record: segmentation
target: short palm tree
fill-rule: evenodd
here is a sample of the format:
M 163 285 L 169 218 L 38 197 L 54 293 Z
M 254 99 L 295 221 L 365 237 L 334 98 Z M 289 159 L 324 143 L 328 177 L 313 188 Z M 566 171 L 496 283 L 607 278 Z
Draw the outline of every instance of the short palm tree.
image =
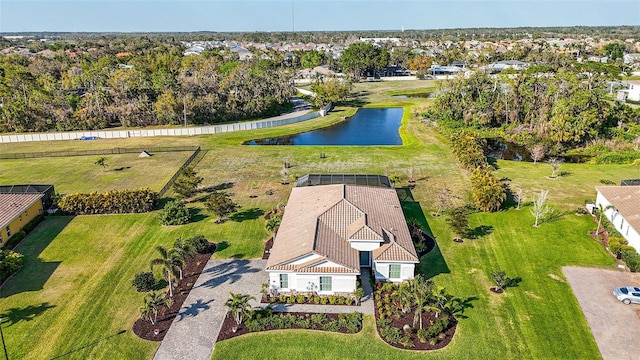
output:
M 159 258 L 156 258 L 150 261 L 150 264 L 152 271 L 155 266 L 161 266 L 163 275 L 167 278 L 168 283 L 169 287 L 169 293 L 171 298 L 173 296 L 172 283 L 172 278 L 177 277 L 180 275 L 181 270 L 177 263 L 177 251 L 174 249 L 168 250 L 162 246 L 157 246 L 156 249 L 160 256 Z
M 186 265 L 186 261 L 188 257 L 194 258 L 197 253 L 194 247 L 187 243 L 182 240 L 182 238 L 178 238 L 174 246 L 173 250 L 175 250 L 172 257 L 172 260 L 179 269 L 179 277 L 182 281 L 183 277 L 183 270 Z
M 236 294 L 230 291 L 230 297 L 224 304 L 229 310 L 230 315 L 231 313 L 238 326 L 242 323 L 242 319 L 245 312 L 248 312 L 252 307 L 248 304 L 249 300 L 255 299 L 254 297 L 246 294 Z
M 169 307 L 173 304 L 173 300 L 164 298 L 160 293 L 156 292 L 152 292 L 147 294 L 146 294 L 143 300 L 144 301 L 143 305 L 140 309 L 141 318 L 144 319 L 148 318 L 152 324 L 156 324 L 157 320 L 157 315 L 161 306 L 165 305 Z

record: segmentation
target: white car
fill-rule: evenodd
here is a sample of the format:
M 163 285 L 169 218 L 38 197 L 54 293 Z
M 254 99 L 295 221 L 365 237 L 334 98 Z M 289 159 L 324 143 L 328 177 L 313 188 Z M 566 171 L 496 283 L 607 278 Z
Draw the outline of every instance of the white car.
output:
M 614 289 L 613 294 L 617 299 L 627 305 L 633 303 L 640 304 L 640 287 L 626 286 L 628 287 L 621 287 Z

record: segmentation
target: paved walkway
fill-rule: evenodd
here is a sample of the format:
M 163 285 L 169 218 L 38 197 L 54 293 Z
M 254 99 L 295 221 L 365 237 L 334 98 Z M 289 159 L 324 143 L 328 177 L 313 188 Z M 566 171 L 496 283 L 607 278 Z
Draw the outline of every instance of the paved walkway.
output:
M 177 359 L 200 360 L 209 360 L 226 312 L 224 305 L 229 296 L 230 291 L 237 293 L 250 294 L 260 300 L 261 283 L 267 282 L 268 277 L 264 270 L 267 260 L 210 260 L 195 284 L 178 315 L 166 335 L 154 357 L 155 360 L 172 360 Z M 251 301 L 252 307 L 259 304 L 255 301 Z
M 172 360 L 177 359 L 200 360 L 209 360 L 227 311 L 224 305 L 229 296 L 229 292 L 249 294 L 257 299 L 250 302 L 251 307 L 267 306 L 258 302 L 261 297 L 260 290 L 263 283 L 268 282 L 268 276 L 264 269 L 266 265 L 266 260 L 210 260 L 199 277 L 155 355 L 153 360 Z M 315 305 L 289 304 L 274 304 L 270 305 L 276 312 L 306 312 L 339 313 L 361 312 L 367 314 L 373 314 L 374 309 L 372 291 L 369 281 L 369 269 L 364 269 L 362 275 L 362 284 L 365 294 L 361 306 Z

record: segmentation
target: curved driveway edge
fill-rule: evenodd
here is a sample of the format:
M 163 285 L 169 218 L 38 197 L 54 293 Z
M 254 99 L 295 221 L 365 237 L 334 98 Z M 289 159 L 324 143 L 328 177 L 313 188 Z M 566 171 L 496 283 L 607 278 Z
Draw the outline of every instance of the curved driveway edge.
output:
M 640 340 L 639 336 L 640 322 L 640 305 L 624 305 L 613 296 L 612 292 L 616 287 L 636 285 L 640 287 L 640 273 L 633 273 L 621 271 L 592 268 L 562 267 L 562 269 L 582 309 L 602 357 L 605 360 L 639 359 L 640 350 Z
M 229 296 L 229 292 L 249 294 L 260 300 L 261 284 L 268 281 L 268 277 L 264 270 L 267 260 L 235 260 L 210 260 L 205 267 L 195 284 L 178 315 L 172 324 L 154 357 L 154 360 L 172 360 L 176 359 L 203 360 L 209 360 L 227 310 L 224 305 Z M 251 301 L 252 307 L 259 304 L 255 301 Z

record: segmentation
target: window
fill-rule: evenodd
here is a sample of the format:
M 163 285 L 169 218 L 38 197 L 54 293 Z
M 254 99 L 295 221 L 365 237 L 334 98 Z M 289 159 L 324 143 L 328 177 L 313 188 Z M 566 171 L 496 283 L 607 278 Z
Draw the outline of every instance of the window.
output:
M 289 288 L 288 283 L 288 274 L 281 274 L 279 275 L 280 281 L 280 287 L 283 288 Z
M 10 237 L 11 235 L 11 231 L 9 225 L 7 225 L 5 230 L 6 230 L 7 237 Z
M 401 265 L 399 264 L 391 264 L 389 267 L 389 278 L 394 279 L 398 279 L 400 278 L 401 270 Z
M 320 291 L 332 291 L 332 278 L 329 276 L 321 276 L 320 279 Z

